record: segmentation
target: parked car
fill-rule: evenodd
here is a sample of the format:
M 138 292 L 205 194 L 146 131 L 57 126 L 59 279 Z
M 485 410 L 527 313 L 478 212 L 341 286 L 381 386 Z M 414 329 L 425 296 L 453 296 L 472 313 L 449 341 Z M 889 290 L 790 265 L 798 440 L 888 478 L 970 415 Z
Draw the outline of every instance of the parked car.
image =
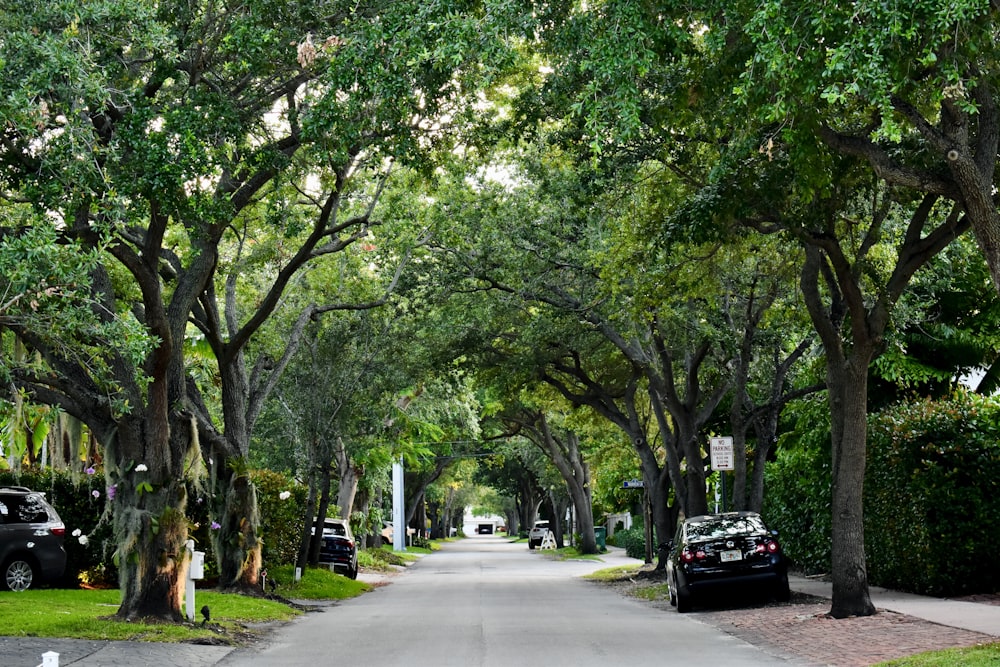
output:
M 356 579 L 358 574 L 357 546 L 349 525 L 348 521 L 342 519 L 326 518 L 324 525 L 319 560 L 320 564 L 326 564 L 336 571 L 341 571 L 351 579 Z
M 65 526 L 55 509 L 45 500 L 43 494 L 24 487 L 0 487 L 0 565 L 0 587 L 17 592 L 24 591 L 39 583 L 55 580 L 62 576 L 66 565 L 66 553 L 64 549 Z
M 550 526 L 549 521 L 541 520 L 543 521 L 536 521 L 529 532 L 529 541 L 528 543 L 529 549 L 534 549 L 541 545 L 546 535 L 550 530 Z
M 674 539 L 667 543 L 668 557 L 666 564 L 670 603 L 682 613 L 690 611 L 699 598 L 712 591 L 737 592 L 754 587 L 769 593 L 780 601 L 787 601 L 790 596 L 786 561 L 777 538 L 777 532 L 768 529 L 759 514 L 752 512 L 732 512 L 692 517 L 680 522 Z
M 392 546 L 394 541 L 394 527 L 392 522 L 388 521 L 383 521 L 383 528 L 381 532 L 383 543 L 383 545 L 387 545 Z M 412 541 L 413 536 L 416 534 L 416 529 L 408 526 L 406 530 L 406 544 L 409 545 Z

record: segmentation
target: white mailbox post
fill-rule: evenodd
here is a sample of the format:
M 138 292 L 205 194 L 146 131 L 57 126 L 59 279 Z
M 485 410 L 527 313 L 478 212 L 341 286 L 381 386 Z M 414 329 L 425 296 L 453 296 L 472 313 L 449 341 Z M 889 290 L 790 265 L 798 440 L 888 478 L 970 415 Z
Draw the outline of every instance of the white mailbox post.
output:
M 194 541 L 189 539 L 186 543 L 187 552 L 189 559 L 189 566 L 186 579 L 185 598 L 185 607 L 188 620 L 193 622 L 195 613 L 195 581 L 204 578 L 204 563 L 205 551 L 194 551 Z

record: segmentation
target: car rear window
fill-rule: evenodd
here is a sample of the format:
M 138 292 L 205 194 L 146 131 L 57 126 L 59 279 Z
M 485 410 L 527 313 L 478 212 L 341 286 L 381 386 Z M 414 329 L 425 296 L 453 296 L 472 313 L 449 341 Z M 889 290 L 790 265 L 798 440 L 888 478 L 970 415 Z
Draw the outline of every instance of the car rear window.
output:
M 39 496 L 33 495 L 7 496 L 0 499 L 0 513 L 3 523 L 45 523 L 49 518 L 44 502 Z
M 766 533 L 766 528 L 759 516 L 743 516 L 741 517 L 723 517 L 718 519 L 689 523 L 686 527 L 687 534 L 689 539 L 715 539 L 735 535 L 749 535 Z

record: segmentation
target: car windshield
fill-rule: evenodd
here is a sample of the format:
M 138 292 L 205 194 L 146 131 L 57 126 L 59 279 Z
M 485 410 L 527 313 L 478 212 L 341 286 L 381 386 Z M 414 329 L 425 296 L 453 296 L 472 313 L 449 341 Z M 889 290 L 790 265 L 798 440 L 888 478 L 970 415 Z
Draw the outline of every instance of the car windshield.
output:
M 686 528 L 688 539 L 715 539 L 736 535 L 765 534 L 767 529 L 758 515 L 745 516 L 723 517 L 689 523 Z

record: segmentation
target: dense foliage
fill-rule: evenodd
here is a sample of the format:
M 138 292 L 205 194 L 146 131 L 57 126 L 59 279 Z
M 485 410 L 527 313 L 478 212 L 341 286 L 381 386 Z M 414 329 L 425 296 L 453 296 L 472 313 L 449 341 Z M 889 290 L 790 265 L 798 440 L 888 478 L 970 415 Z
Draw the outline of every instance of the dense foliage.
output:
M 799 403 L 792 411 L 795 421 L 794 428 L 779 441 L 777 460 L 769 464 L 766 473 L 766 493 L 762 513 L 769 527 L 778 531 L 782 547 L 795 566 L 807 573 L 826 573 L 830 571 L 831 497 L 830 489 L 831 481 L 830 431 L 828 414 L 822 399 Z
M 920 401 L 888 408 L 872 419 L 865 499 L 869 575 L 872 584 L 923 594 L 951 596 L 998 589 L 1000 577 L 991 555 L 1000 551 L 1000 536 L 994 523 L 1000 514 L 1000 403 L 995 399 L 962 392 L 940 402 Z
M 27 469 L 17 473 L 7 470 L 0 471 L 0 485 L 21 486 L 44 493 L 47 500 L 55 508 L 66 527 L 65 549 L 67 553 L 67 568 L 58 585 L 71 588 L 79 585 L 117 587 L 118 572 L 114 556 L 116 549 L 109 519 L 110 508 L 114 501 L 114 491 L 108 487 L 102 469 L 89 467 L 83 474 L 49 468 L 44 470 Z M 263 562 L 265 566 L 289 565 L 294 563 L 301 533 L 301 511 L 305 504 L 306 489 L 287 476 L 266 470 L 252 472 L 251 477 L 258 490 L 258 505 L 265 528 L 263 536 Z M 195 542 L 195 550 L 206 552 L 206 579 L 210 581 L 218 574 L 210 532 L 218 529 L 209 517 L 208 495 L 211 491 L 189 481 L 189 491 L 192 501 L 188 506 L 189 535 Z
M 1000 550 L 1000 537 L 992 527 L 1000 511 L 1000 444 L 1000 401 L 975 394 L 960 392 L 940 401 L 922 400 L 891 405 L 871 418 L 864 504 L 868 578 L 873 585 L 922 594 L 949 596 L 996 590 L 1000 580 L 991 560 L 982 556 Z M 770 465 L 764 514 L 770 526 L 781 531 L 783 547 L 795 566 L 807 573 L 827 573 L 830 566 L 830 483 L 829 431 L 820 406 L 798 407 L 799 428 L 784 437 L 777 461 Z
M 641 523 L 636 523 L 631 528 L 615 531 L 613 535 L 608 538 L 608 543 L 626 550 L 626 554 L 630 557 L 640 559 L 645 559 L 646 555 L 645 528 Z

